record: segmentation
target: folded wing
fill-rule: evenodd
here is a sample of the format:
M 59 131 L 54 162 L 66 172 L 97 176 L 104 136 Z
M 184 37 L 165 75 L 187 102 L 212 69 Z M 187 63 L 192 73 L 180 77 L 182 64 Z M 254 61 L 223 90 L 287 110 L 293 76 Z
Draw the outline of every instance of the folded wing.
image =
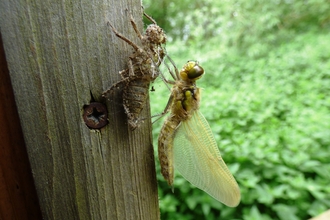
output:
M 237 206 L 240 201 L 240 191 L 238 185 L 222 158 L 212 132 L 208 123 L 204 117 L 199 111 L 195 111 L 190 119 L 183 121 L 174 134 L 174 144 L 173 148 L 174 162 L 174 166 L 182 175 L 182 176 L 192 184 L 206 192 L 214 198 L 228 206 L 233 207 Z

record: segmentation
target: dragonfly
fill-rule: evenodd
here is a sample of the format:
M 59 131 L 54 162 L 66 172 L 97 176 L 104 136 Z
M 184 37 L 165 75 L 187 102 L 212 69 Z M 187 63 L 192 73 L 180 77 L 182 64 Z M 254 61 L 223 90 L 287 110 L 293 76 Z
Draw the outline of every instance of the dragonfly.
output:
M 234 207 L 238 205 L 240 201 L 240 190 L 238 185 L 222 158 L 213 134 L 207 121 L 199 110 L 201 95 L 201 89 L 196 86 L 196 81 L 204 75 L 204 70 L 197 61 L 188 61 L 179 72 L 174 63 L 169 56 L 168 58 L 174 66 L 175 73 L 166 65 L 175 80 L 174 82 L 168 81 L 168 83 L 173 84 L 169 100 L 163 114 L 170 113 L 163 125 L 158 138 L 158 154 L 161 166 L 161 173 L 167 182 L 173 189 L 174 173 L 174 168 L 179 171 L 185 179 L 217 200 L 230 207 Z
M 149 84 L 154 81 L 160 74 L 159 68 L 166 54 L 166 49 L 161 45 L 166 43 L 166 35 L 161 27 L 157 25 L 156 21 L 144 12 L 143 11 L 144 16 L 152 22 L 147 28 L 144 35 L 139 32 L 137 25 L 131 14 L 130 17 L 130 21 L 134 30 L 141 42 L 141 46 L 140 47 L 115 29 L 109 21 L 108 24 L 116 36 L 124 41 L 133 47 L 134 51 L 132 55 L 130 55 L 128 62 L 128 68 L 119 72 L 123 80 L 121 80 L 110 87 L 110 88 L 103 92 L 102 96 L 106 97 L 116 89 L 122 88 L 123 90 L 122 98 L 123 102 L 123 106 L 128 119 L 128 123 L 132 131 L 133 130 L 140 126 L 141 122 L 140 116 L 141 112 L 146 105 L 146 101 L 148 97 Z

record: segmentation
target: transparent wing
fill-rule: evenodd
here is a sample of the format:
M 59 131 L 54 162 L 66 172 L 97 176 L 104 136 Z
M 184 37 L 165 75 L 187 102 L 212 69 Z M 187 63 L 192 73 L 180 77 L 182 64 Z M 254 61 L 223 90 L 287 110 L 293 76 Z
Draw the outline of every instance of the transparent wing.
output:
M 182 175 L 182 176 L 192 184 L 206 192 L 214 198 L 228 206 L 233 207 L 237 206 L 240 200 L 240 191 L 237 183 L 224 162 L 221 156 L 213 135 L 208 123 L 204 117 L 199 111 L 195 111 L 190 119 L 183 122 L 181 124 L 174 135 L 174 144 L 173 148 L 174 162 L 174 166 Z

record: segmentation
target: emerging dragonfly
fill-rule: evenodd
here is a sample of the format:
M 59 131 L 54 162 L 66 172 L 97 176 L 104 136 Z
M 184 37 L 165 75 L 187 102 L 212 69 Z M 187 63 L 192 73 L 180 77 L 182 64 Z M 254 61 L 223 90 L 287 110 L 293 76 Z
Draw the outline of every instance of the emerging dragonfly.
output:
M 204 73 L 203 68 L 195 61 L 188 61 L 179 73 L 170 57 L 168 57 L 175 69 L 175 74 L 168 68 L 175 80 L 168 103 L 163 113 L 170 111 L 170 115 L 166 120 L 162 127 L 158 140 L 158 151 L 162 174 L 167 181 L 169 185 L 173 187 L 174 173 L 174 167 L 181 173 L 184 178 L 197 187 L 201 189 L 219 201 L 230 207 L 234 207 L 238 205 L 240 201 L 240 191 L 237 183 L 224 162 L 221 156 L 213 134 L 208 123 L 199 110 L 200 98 L 200 90 L 196 85 L 195 81 L 201 78 Z
M 117 88 L 123 88 L 123 97 L 122 95 L 124 109 L 128 119 L 128 123 L 131 129 L 133 130 L 139 126 L 141 121 L 139 117 L 142 110 L 146 104 L 150 82 L 152 82 L 159 76 L 159 67 L 163 60 L 166 54 L 165 50 L 161 45 L 166 43 L 166 36 L 164 32 L 150 16 L 145 13 L 142 14 L 153 23 L 148 26 L 144 35 L 141 35 L 131 14 L 130 21 L 138 37 L 141 41 L 142 46 L 140 47 L 124 36 L 115 29 L 109 21 L 108 24 L 117 37 L 123 40 L 133 47 L 135 51 L 129 58 L 128 65 L 128 69 L 120 71 L 120 73 L 122 80 L 114 84 L 107 90 L 103 92 L 103 97 L 105 97 Z

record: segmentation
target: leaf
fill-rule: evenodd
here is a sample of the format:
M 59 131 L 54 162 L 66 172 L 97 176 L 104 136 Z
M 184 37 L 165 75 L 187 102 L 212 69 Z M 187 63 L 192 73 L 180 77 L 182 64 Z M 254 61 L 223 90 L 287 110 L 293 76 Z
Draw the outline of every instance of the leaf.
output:
M 297 212 L 297 208 L 293 206 L 289 206 L 284 204 L 276 204 L 274 205 L 273 205 L 272 209 L 275 210 L 280 220 L 289 220 L 287 219 L 294 220 L 299 220 L 295 213 Z

